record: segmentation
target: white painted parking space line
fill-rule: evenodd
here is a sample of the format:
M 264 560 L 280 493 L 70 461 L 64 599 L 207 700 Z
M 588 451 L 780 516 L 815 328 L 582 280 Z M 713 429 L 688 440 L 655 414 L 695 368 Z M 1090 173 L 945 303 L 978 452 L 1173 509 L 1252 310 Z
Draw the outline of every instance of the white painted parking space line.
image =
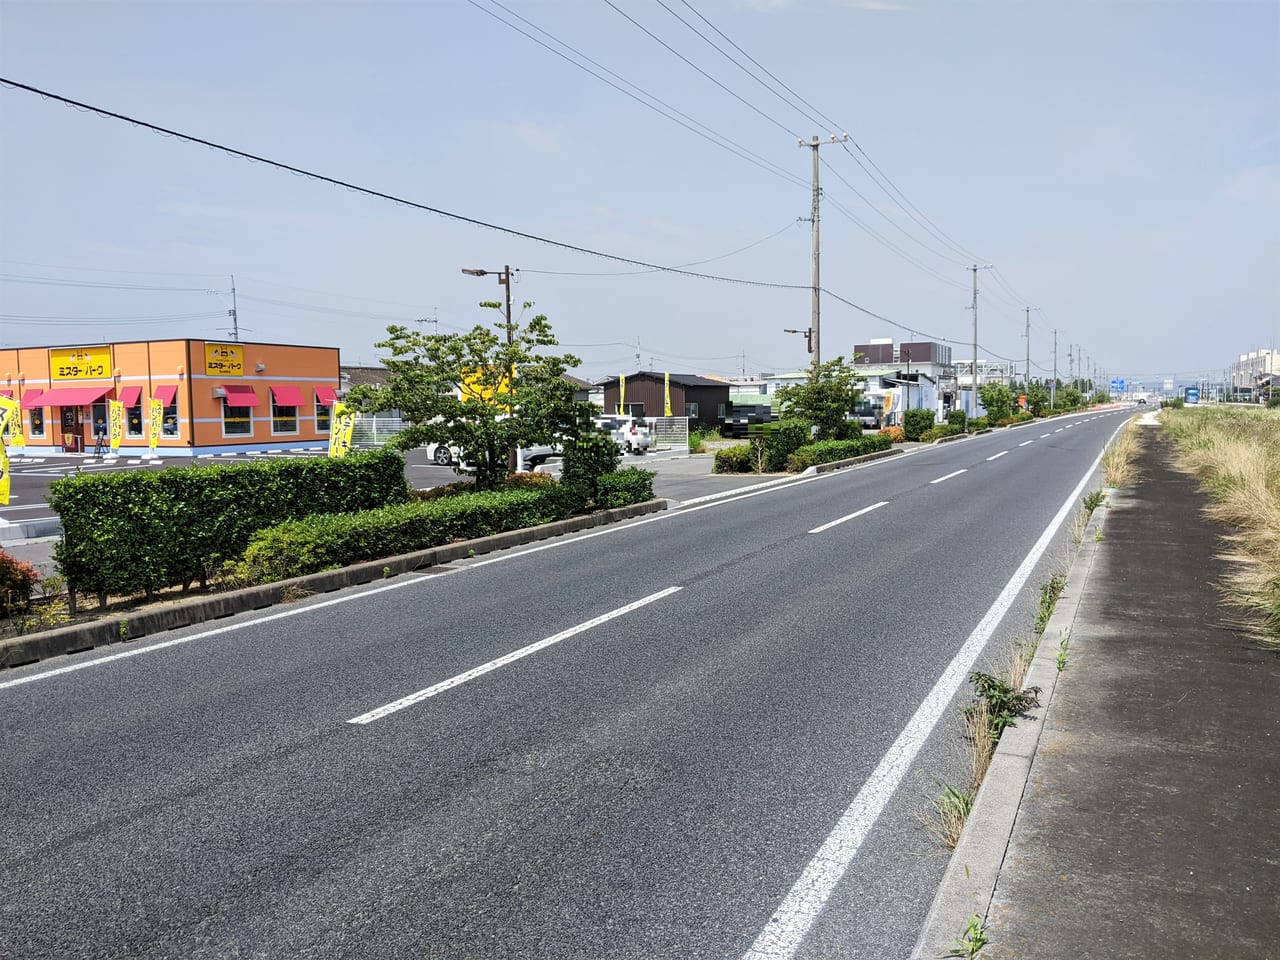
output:
M 936 484 L 942 482 L 959 475 L 967 472 L 967 469 L 963 468 L 928 482 L 931 484 Z
M 1028 440 L 1017 445 L 1020 447 L 1024 447 L 1034 442 L 1034 440 Z
M 514 662 L 578 634 L 680 591 L 681 587 L 673 586 L 611 611 L 571 628 L 516 650 L 436 684 L 351 719 L 346 723 L 360 725 L 370 723 Z
M 1010 451 L 1002 451 L 985 459 L 989 462 L 999 458 L 1005 455 Z
M 811 534 L 817 534 L 823 532 L 847 521 L 863 515 L 886 505 L 889 501 L 881 501 L 840 518 L 827 523 L 808 531 Z

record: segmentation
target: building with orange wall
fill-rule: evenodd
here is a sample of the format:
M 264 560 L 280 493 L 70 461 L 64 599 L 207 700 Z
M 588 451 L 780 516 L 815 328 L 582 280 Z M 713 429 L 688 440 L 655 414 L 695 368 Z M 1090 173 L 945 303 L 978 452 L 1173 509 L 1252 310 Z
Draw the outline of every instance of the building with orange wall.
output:
M 151 399 L 161 400 L 163 408 L 155 438 L 155 452 L 161 456 L 317 448 L 328 444 L 332 407 L 340 387 L 338 348 L 186 339 L 61 346 L 0 348 L 0 392 L 18 400 L 23 420 L 23 440 L 27 454 L 76 453 L 94 449 L 94 423 L 109 422 L 108 401 L 122 401 L 125 410 L 120 453 L 137 456 L 152 448 Z

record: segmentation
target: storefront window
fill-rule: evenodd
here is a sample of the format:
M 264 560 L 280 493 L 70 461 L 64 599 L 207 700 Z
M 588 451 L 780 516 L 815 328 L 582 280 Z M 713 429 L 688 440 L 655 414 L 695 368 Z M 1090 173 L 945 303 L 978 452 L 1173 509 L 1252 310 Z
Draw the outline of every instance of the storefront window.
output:
M 331 429 L 331 408 L 317 400 L 315 403 L 315 417 L 316 431 L 320 433 L 328 433 Z
M 298 434 L 298 411 L 296 406 L 283 406 L 276 404 L 273 399 L 272 406 L 272 434 Z
M 245 406 L 230 406 L 225 396 L 222 401 L 223 412 L 223 436 L 251 436 L 253 432 L 252 421 L 252 408 Z
M 143 429 L 142 406 L 140 401 L 137 405 L 125 409 L 125 413 L 126 435 L 131 438 L 139 438 L 143 436 Z
M 167 436 L 178 436 L 178 420 L 177 405 L 176 400 L 164 408 L 162 416 L 162 435 Z
M 37 438 L 43 438 L 45 435 L 45 421 L 43 408 L 32 408 L 29 413 L 30 436 Z

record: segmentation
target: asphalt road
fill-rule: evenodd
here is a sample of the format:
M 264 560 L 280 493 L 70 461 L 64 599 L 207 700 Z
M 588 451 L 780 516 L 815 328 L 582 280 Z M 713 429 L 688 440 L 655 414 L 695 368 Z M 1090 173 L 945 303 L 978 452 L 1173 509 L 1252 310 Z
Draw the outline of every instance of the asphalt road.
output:
M 955 692 L 972 662 L 992 657 L 1010 637 L 1030 632 L 1037 585 L 1064 566 L 1068 534 L 1049 529 L 1075 507 L 1102 446 L 1129 410 L 1013 429 L 594 531 L 174 634 L 153 645 L 86 655 L 0 674 L 0 808 L 9 827 L 0 840 L 0 957 L 426 957 L 473 958 L 894 957 L 908 954 L 948 858 L 918 821 L 941 784 L 960 780 Z

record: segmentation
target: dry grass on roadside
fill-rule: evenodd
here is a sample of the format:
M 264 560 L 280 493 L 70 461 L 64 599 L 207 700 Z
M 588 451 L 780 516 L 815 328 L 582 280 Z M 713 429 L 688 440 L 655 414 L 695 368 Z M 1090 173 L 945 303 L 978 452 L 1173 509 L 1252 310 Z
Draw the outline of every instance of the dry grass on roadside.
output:
M 983 698 L 976 698 L 971 708 L 963 713 L 964 734 L 972 784 L 980 785 L 985 777 L 993 754 L 995 745 L 990 736 L 990 718 L 988 703 Z
M 1232 562 L 1222 584 L 1228 602 L 1261 614 L 1265 628 L 1263 639 L 1280 645 L 1280 411 L 1220 407 L 1165 412 L 1165 429 L 1177 446 L 1179 464 L 1200 478 L 1212 501 L 1205 513 L 1236 528 L 1227 538 L 1232 548 L 1224 557 Z
M 1131 485 L 1137 478 L 1137 471 L 1134 461 L 1141 448 L 1141 434 L 1136 423 L 1138 417 L 1129 420 L 1125 427 L 1107 448 L 1102 458 L 1104 481 L 1108 487 L 1118 488 Z

